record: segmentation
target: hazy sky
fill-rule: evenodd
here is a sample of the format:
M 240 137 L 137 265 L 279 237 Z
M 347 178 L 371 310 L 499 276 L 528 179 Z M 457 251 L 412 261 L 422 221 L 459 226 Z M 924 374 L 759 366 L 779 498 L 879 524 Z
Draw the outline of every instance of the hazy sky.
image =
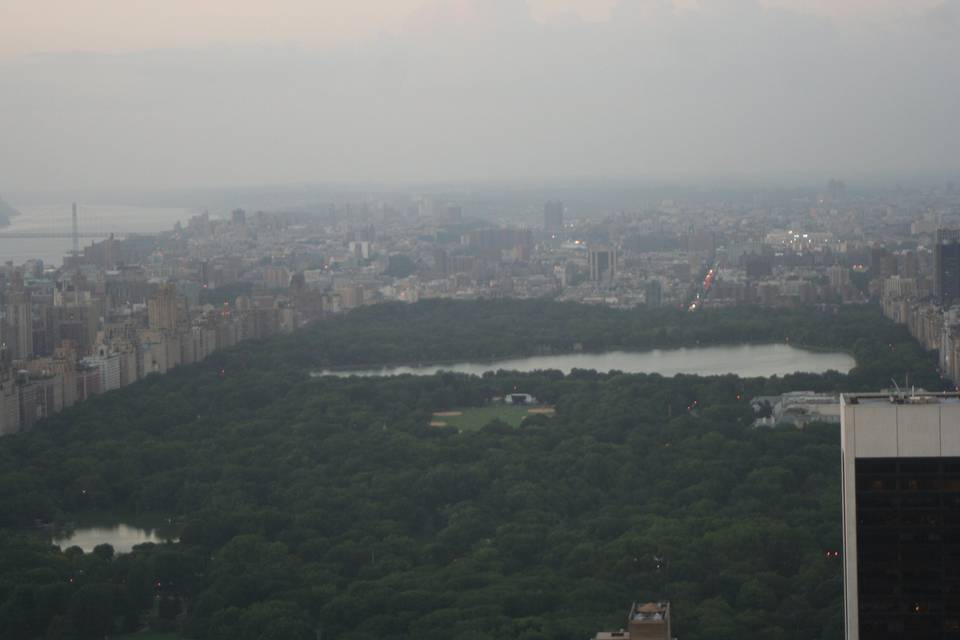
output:
M 861 175 L 873 172 L 954 171 L 960 167 L 960 0 L 192 0 L 0 0 L 0 190 L 270 184 L 291 182 L 485 180 L 620 176 L 665 176 Z

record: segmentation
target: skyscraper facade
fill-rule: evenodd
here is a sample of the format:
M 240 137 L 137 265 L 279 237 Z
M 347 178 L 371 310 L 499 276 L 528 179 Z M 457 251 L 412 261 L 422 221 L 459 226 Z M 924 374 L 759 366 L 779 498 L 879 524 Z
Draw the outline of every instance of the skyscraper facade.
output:
M 614 248 L 607 246 L 593 246 L 588 250 L 588 255 L 590 274 L 590 280 L 594 282 L 608 282 L 612 280 L 616 274 L 616 270 L 617 254 Z
M 935 295 L 941 304 L 948 306 L 955 302 L 960 301 L 960 230 L 939 229 L 936 234 L 936 241 L 934 247 L 934 285 Z
M 564 203 L 561 201 L 548 201 L 544 206 L 544 229 L 549 232 L 554 232 L 562 230 L 564 222 Z
M 845 627 L 847 640 L 943 640 L 960 638 L 960 396 L 956 394 L 898 393 L 844 394 L 841 398 Z
M 171 331 L 177 328 L 179 318 L 178 307 L 178 297 L 175 287 L 171 284 L 163 284 L 158 289 L 156 293 L 148 302 L 148 315 L 150 328 L 154 330 L 164 330 Z

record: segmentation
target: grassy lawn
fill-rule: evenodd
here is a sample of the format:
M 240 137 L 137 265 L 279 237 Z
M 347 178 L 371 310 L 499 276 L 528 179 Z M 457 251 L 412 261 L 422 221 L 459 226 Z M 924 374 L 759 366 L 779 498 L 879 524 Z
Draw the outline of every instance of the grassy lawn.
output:
M 469 407 L 447 412 L 434 414 L 433 419 L 435 426 L 448 426 L 463 430 L 478 430 L 493 420 L 498 419 L 514 427 L 519 426 L 522 420 L 529 415 L 529 408 L 525 406 L 499 405 L 480 407 Z M 459 413 L 461 415 L 444 415 L 444 413 L 449 414 Z

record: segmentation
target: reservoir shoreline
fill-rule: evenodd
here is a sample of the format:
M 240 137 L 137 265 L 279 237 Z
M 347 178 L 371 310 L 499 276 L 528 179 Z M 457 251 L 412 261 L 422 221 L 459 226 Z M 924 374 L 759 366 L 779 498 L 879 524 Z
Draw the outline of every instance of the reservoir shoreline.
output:
M 487 359 L 451 359 L 442 361 L 343 365 L 320 368 L 310 372 L 310 378 L 362 376 L 431 375 L 442 372 L 478 375 L 499 370 L 518 370 L 527 372 L 539 370 L 564 370 L 566 374 L 572 369 L 613 371 L 617 370 L 632 374 L 643 373 L 671 376 L 680 374 L 695 375 L 737 375 L 741 377 L 765 377 L 795 373 L 821 373 L 833 369 L 845 374 L 858 365 L 852 355 L 843 349 L 800 346 L 788 343 L 762 343 L 758 344 L 738 343 L 713 344 L 688 347 L 658 348 L 639 350 L 618 349 L 595 351 L 583 351 L 513 356 L 498 356 Z M 790 372 L 780 366 L 768 373 L 747 371 L 742 373 L 733 370 L 721 372 L 714 369 L 704 373 L 691 366 L 684 366 L 684 371 L 674 370 L 673 366 L 660 366 L 668 372 L 659 371 L 656 366 L 637 368 L 625 362 L 626 368 L 615 366 L 607 367 L 602 361 L 618 358 L 649 359 L 680 357 L 715 356 L 710 364 L 715 367 L 725 361 L 717 351 L 730 350 L 731 361 L 739 365 L 744 364 L 737 358 L 747 355 L 775 356 L 785 363 L 785 356 L 794 356 L 801 362 L 821 361 L 825 363 L 831 360 L 840 366 L 816 366 L 811 369 L 803 366 Z M 550 361 L 568 361 L 584 359 L 584 366 L 550 366 Z M 543 363 L 536 365 L 516 367 L 526 361 Z M 601 368 L 588 364 L 591 359 L 601 364 Z

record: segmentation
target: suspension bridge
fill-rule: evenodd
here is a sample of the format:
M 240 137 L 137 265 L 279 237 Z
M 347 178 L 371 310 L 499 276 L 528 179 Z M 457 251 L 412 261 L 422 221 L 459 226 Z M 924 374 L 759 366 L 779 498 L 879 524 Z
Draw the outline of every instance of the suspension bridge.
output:
M 20 231 L 6 232 L 0 231 L 0 240 L 35 239 L 72 239 L 72 252 L 75 256 L 80 254 L 80 239 L 105 239 L 109 238 L 120 239 L 127 237 L 127 233 L 99 232 L 79 232 L 77 206 L 75 202 L 72 206 L 72 231 Z

